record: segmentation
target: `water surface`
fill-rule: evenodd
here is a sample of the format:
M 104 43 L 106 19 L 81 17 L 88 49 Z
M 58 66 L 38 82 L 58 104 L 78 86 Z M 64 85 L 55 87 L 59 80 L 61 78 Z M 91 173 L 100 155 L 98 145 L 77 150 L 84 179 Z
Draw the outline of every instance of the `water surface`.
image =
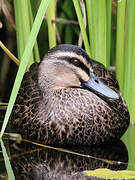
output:
M 69 151 L 64 152 L 60 149 L 56 150 L 41 147 L 30 143 L 22 142 L 19 144 L 12 140 L 6 139 L 4 141 L 9 157 L 11 157 L 11 163 L 15 176 L 17 180 L 24 180 L 39 179 L 51 180 L 56 179 L 54 180 L 75 179 L 94 179 L 91 177 L 87 177 L 82 171 L 89 170 L 93 170 L 99 168 L 107 168 L 113 170 L 124 170 L 126 169 L 131 170 L 135 170 L 135 143 L 134 139 L 135 135 L 135 126 L 130 126 L 126 133 L 122 138 L 122 141 L 116 142 L 115 143 L 100 147 L 72 147 L 64 148 Z M 0 154 L 0 179 L 5 179 L 5 176 L 7 176 L 4 162 L 3 157 L 1 152 Z

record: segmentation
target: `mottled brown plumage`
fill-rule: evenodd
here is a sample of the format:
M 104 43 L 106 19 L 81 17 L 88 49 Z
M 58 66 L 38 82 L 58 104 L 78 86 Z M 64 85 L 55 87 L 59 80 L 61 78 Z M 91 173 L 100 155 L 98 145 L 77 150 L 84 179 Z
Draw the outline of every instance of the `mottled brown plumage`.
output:
M 118 83 L 113 74 L 105 68 L 102 64 L 90 59 L 84 50 L 76 46 L 68 45 L 59 45 L 52 49 L 44 58 L 40 64 L 34 63 L 24 77 L 17 98 L 11 118 L 13 124 L 16 128 L 17 132 L 21 133 L 23 137 L 35 140 L 52 145 L 91 145 L 105 143 L 118 139 L 124 134 L 129 124 L 129 113 L 124 100 L 120 93 Z M 102 89 L 106 91 L 102 93 Z M 101 87 L 100 85 L 101 80 Z

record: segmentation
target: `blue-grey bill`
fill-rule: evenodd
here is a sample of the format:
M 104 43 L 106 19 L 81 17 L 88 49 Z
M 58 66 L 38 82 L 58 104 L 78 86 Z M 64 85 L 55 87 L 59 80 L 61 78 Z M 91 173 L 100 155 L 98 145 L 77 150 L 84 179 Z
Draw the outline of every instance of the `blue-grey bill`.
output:
M 117 99 L 119 99 L 119 94 L 115 92 L 115 91 L 108 87 L 102 82 L 92 73 L 90 73 L 90 77 L 87 83 L 86 81 L 84 84 L 87 88 L 89 88 L 93 90 L 99 94 L 104 96 L 108 98 Z

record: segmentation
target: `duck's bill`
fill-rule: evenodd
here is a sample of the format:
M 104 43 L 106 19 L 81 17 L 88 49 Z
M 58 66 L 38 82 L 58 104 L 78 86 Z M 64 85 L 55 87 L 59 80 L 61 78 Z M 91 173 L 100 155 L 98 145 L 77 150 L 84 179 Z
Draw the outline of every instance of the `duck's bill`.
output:
M 94 93 L 105 97 L 107 98 L 118 99 L 119 99 L 119 94 L 117 93 L 113 90 L 108 87 L 102 82 L 92 73 L 90 73 L 90 77 L 88 81 L 83 83 L 83 85 L 94 92 L 96 92 Z

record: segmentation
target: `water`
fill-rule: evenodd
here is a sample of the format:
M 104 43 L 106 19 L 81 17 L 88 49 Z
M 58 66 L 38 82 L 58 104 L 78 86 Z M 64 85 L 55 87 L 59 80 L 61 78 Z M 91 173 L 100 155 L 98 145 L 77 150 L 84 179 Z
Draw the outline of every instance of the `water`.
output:
M 47 148 L 40 147 L 27 142 L 23 142 L 19 144 L 12 140 L 6 139 L 4 141 L 8 154 L 11 158 L 11 164 L 17 180 L 29 180 L 33 179 L 37 180 L 44 179 L 51 180 L 56 179 L 54 180 L 75 179 L 90 179 L 82 172 L 86 170 L 91 170 L 99 168 L 108 168 L 112 170 L 122 170 L 126 169 L 131 170 L 135 170 L 135 143 L 134 139 L 135 135 L 135 127 L 130 126 L 126 134 L 122 137 L 122 141 L 106 146 L 102 147 L 81 147 L 65 148 L 69 150 L 65 152 L 61 149 L 56 150 Z M 2 153 L 0 153 L 0 178 L 3 179 L 7 176 L 3 158 Z
M 123 141 L 127 148 L 128 152 L 129 162 L 128 160 L 128 165 L 127 169 L 130 170 L 135 170 L 135 126 L 130 126 L 122 138 Z

